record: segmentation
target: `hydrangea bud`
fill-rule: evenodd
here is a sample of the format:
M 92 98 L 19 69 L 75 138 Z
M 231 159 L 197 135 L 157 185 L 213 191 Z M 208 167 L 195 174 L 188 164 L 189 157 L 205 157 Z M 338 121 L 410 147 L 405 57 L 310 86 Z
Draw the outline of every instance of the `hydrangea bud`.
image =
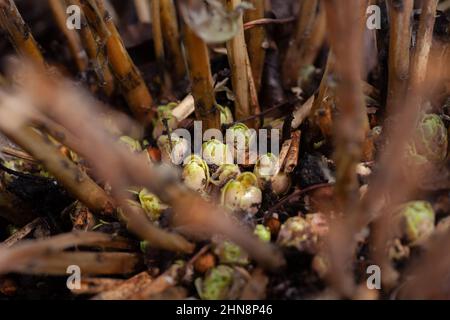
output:
M 271 240 L 271 232 L 269 228 L 261 224 L 258 224 L 255 228 L 254 233 L 261 241 L 266 242 L 270 242 Z
M 159 137 L 157 143 L 159 148 L 161 152 L 161 157 L 162 161 L 166 163 L 181 164 L 190 152 L 189 142 L 185 139 L 181 137 L 174 133 L 170 134 L 170 140 L 168 135 L 163 135 Z
M 149 218 L 153 221 L 157 221 L 159 218 L 163 210 L 167 208 L 167 206 L 163 205 L 159 198 L 155 195 L 151 193 L 146 189 L 144 188 L 139 192 L 138 196 L 141 207 L 142 207 Z
M 128 136 L 121 136 L 119 139 L 119 143 L 129 148 L 130 150 L 131 151 L 137 153 L 141 152 L 143 150 L 142 147 L 141 143 L 139 141 L 132 138 Z
M 221 241 L 214 247 L 214 252 L 219 259 L 220 263 L 224 264 L 235 265 L 248 265 L 249 261 L 247 253 L 241 248 L 237 245 L 230 241 Z
M 230 267 L 222 265 L 221 265 L 209 270 L 203 279 L 201 278 L 196 279 L 195 284 L 198 293 L 201 299 L 206 300 L 223 300 L 227 298 L 228 292 L 232 286 L 233 282 L 234 274 L 234 270 Z
M 197 155 L 192 155 L 186 159 L 182 174 L 182 178 L 187 187 L 192 190 L 202 193 L 206 191 L 209 181 L 209 170 L 208 166 L 204 160 Z
M 224 164 L 229 164 L 233 163 L 232 159 L 232 154 L 227 145 L 216 139 L 211 139 L 203 144 L 202 148 L 203 150 L 203 158 L 207 164 L 211 165 L 220 166 Z
M 435 114 L 424 114 L 420 120 L 413 139 L 407 146 L 407 159 L 414 165 L 426 165 L 430 163 L 443 161 L 447 157 L 448 139 L 447 130 L 440 116 Z
M 211 177 L 211 182 L 215 185 L 219 187 L 223 187 L 225 184 L 231 180 L 236 178 L 241 172 L 239 166 L 234 164 L 223 164 L 217 169 Z
M 278 195 L 282 195 L 286 193 L 290 188 L 291 184 L 290 176 L 283 172 L 280 172 L 279 163 L 279 158 L 271 153 L 267 153 L 269 154 L 262 155 L 258 160 L 254 168 L 254 173 L 258 180 L 258 184 L 261 189 L 271 189 L 274 193 Z
M 404 205 L 400 212 L 401 218 L 402 218 L 404 234 L 410 243 L 417 243 L 422 241 L 426 239 L 434 230 L 435 220 L 435 214 L 433 209 L 430 203 L 425 201 L 413 201 Z
M 229 181 L 222 189 L 221 202 L 224 207 L 232 211 L 243 211 L 252 214 L 256 214 L 258 211 L 262 201 L 262 193 L 257 184 L 257 179 L 255 175 L 249 172 L 245 172 L 240 175 L 234 180 Z

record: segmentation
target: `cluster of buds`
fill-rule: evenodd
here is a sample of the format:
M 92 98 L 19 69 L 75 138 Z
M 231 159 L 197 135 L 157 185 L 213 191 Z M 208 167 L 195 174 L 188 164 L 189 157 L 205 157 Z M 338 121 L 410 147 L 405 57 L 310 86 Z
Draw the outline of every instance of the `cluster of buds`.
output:
M 279 158 L 271 153 L 267 153 L 269 154 L 262 155 L 258 160 L 254 168 L 254 173 L 258 180 L 258 184 L 261 189 L 268 189 L 273 191 L 277 195 L 282 195 L 288 192 L 291 186 L 291 180 L 289 175 L 284 172 L 280 170 Z
M 244 172 L 238 176 L 235 180 L 231 180 L 222 188 L 221 195 L 221 204 L 227 209 L 231 211 L 241 211 L 253 215 L 257 213 L 262 202 L 262 193 L 258 185 L 257 177 L 252 172 Z

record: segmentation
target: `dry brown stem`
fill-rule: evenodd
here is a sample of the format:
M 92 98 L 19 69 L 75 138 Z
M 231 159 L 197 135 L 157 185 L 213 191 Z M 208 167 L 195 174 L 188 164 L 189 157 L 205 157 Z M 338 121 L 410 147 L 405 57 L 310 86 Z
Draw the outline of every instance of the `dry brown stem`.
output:
M 263 72 L 265 60 L 265 50 L 266 50 L 263 46 L 266 39 L 266 34 L 264 26 L 257 26 L 250 29 L 245 32 L 246 39 L 251 68 L 256 90 L 256 92 L 259 92 L 261 85 L 262 74 Z M 259 20 L 264 18 L 265 14 L 265 1 L 255 0 L 248 1 L 253 5 L 254 9 L 246 11 L 244 18 L 244 22 L 249 22 Z
M 176 12 L 173 0 L 165 0 L 160 2 L 160 14 L 163 37 L 165 44 L 167 62 L 170 61 L 169 68 L 171 70 L 172 80 L 175 83 L 182 81 L 186 78 L 186 66 L 182 51 Z
M 141 123 L 149 125 L 154 115 L 154 110 L 152 109 L 153 101 L 152 97 L 139 71 L 131 59 L 123 43 L 119 33 L 113 21 L 106 10 L 103 0 L 81 0 L 81 4 L 89 24 L 97 33 L 106 47 L 106 51 L 109 63 L 120 85 L 122 93 L 134 115 Z
M 2 0 L 0 3 L 0 25 L 7 33 L 11 42 L 14 46 L 18 53 L 34 62 L 35 63 L 41 66 L 45 66 L 45 61 L 41 51 L 27 24 L 25 23 L 16 6 L 14 0 Z
M 66 11 L 66 7 L 65 0 L 49 0 L 49 5 L 52 12 L 55 20 L 59 28 L 64 35 L 67 41 L 72 57 L 76 64 L 79 71 L 82 72 L 86 70 L 88 63 L 85 51 L 83 49 L 79 36 L 75 30 L 71 30 L 67 27 L 66 22 L 67 18 Z
M 253 115 L 250 104 L 250 95 L 248 65 L 249 64 L 247 48 L 244 34 L 242 17 L 237 21 L 238 27 L 238 32 L 231 40 L 227 42 L 227 47 L 229 63 L 231 68 L 233 90 L 235 94 L 235 116 L 238 121 Z M 226 0 L 227 6 L 229 10 L 234 10 L 241 2 L 241 0 Z M 249 127 L 254 127 L 254 124 L 249 123 Z
M 410 63 L 411 33 L 412 35 L 412 15 L 414 4 L 414 0 L 404 0 L 402 1 L 392 0 L 387 1 L 389 11 L 390 25 L 389 61 L 388 99 L 386 108 L 390 109 L 399 103 L 406 93 L 408 84 Z
M 313 64 L 325 40 L 326 30 L 326 17 L 324 7 L 320 0 L 302 1 L 300 3 L 300 10 L 295 33 L 293 38 L 290 43 L 283 65 L 283 83 L 287 88 L 297 86 L 300 74 L 303 68 Z
M 154 279 L 146 272 L 142 272 L 123 282 L 118 285 L 113 287 L 108 290 L 101 292 L 92 298 L 95 300 L 130 300 L 134 298 L 137 294 L 145 288 L 151 285 Z
M 355 206 L 359 199 L 356 165 L 361 161 L 364 140 L 369 127 L 366 112 L 361 80 L 363 68 L 363 19 L 366 7 L 365 1 L 354 0 L 347 2 L 354 10 L 346 10 L 337 0 L 325 0 L 325 6 L 327 17 L 327 24 L 330 36 L 330 44 L 336 59 L 339 63 L 334 65 L 337 78 L 336 93 L 336 99 L 340 113 L 334 124 L 335 150 L 334 156 L 337 169 L 336 175 L 335 198 L 338 211 L 340 207 L 347 216 L 353 217 L 355 213 Z M 339 293 L 345 296 L 352 296 L 355 288 L 351 274 L 350 264 L 354 253 L 354 247 L 350 246 L 346 248 L 335 248 L 335 237 L 341 238 L 343 230 L 337 222 L 335 226 L 330 232 L 329 247 L 329 255 L 331 267 L 337 275 L 329 278 Z M 352 222 L 345 221 L 344 226 L 348 227 L 352 225 Z M 352 234 L 346 234 L 351 244 L 352 240 Z
M 89 59 L 89 61 L 94 70 L 99 82 L 99 86 L 108 97 L 113 94 L 115 87 L 115 80 L 105 55 L 104 49 L 100 48 L 98 37 L 87 23 L 86 18 L 83 12 L 81 12 L 81 28 L 79 31 L 79 35 L 83 46 Z M 68 0 L 70 4 L 76 5 L 81 7 L 81 4 L 79 0 Z
M 186 49 L 187 57 L 192 88 L 192 92 L 195 102 L 195 107 L 197 119 L 203 121 L 203 128 L 206 130 L 210 128 L 220 128 L 220 113 L 216 105 L 213 83 L 209 58 L 208 49 L 204 41 L 196 35 L 192 29 L 186 25 L 184 25 L 184 42 Z

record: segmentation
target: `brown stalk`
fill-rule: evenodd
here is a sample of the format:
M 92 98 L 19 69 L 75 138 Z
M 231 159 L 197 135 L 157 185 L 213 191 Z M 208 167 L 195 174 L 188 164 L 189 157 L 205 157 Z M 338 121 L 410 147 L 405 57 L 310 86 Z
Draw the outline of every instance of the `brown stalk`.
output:
M 158 81 L 162 89 L 164 97 L 168 94 L 166 92 L 170 87 L 170 80 L 166 72 L 165 63 L 165 54 L 163 36 L 161 18 L 161 3 L 166 1 L 152 0 L 151 3 L 152 30 L 153 36 L 153 41 L 155 49 L 155 53 L 157 65 L 158 65 L 159 77 Z
M 18 243 L 30 234 L 37 227 L 43 224 L 44 222 L 42 218 L 36 218 L 36 219 L 26 225 L 17 231 L 7 239 L 0 243 L 0 247 L 5 247 L 9 248 Z
M 26 266 L 36 259 L 48 255 L 57 253 L 69 248 L 72 248 L 81 245 L 85 245 L 87 246 L 94 242 L 105 241 L 109 240 L 110 236 L 102 233 L 90 232 L 71 232 L 40 240 L 24 240 L 10 248 L 6 247 L 0 247 L 0 274 L 8 273 Z
M 255 84 L 256 92 L 259 92 L 261 86 L 261 82 L 262 76 L 265 60 L 265 49 L 263 45 L 266 38 L 265 26 L 257 26 L 250 29 L 245 32 L 246 40 L 252 73 Z M 246 23 L 258 20 L 263 19 L 265 15 L 265 1 L 255 0 L 248 1 L 253 5 L 254 9 L 246 11 L 244 17 L 244 22 Z
M 174 264 L 167 270 L 161 275 L 157 278 L 153 280 L 151 284 L 145 287 L 140 291 L 136 293 L 133 297 L 134 300 L 148 300 L 153 296 L 159 294 L 172 287 L 177 285 L 180 280 L 182 274 L 184 270 L 183 266 L 179 264 Z
M 45 66 L 45 61 L 39 46 L 32 34 L 27 24 L 25 23 L 16 6 L 14 0 L 2 0 L 0 3 L 0 27 L 7 32 L 10 41 L 20 55 L 29 59 L 40 66 Z
M 114 210 L 113 202 L 103 189 L 98 186 L 86 173 L 61 154 L 57 147 L 44 135 L 38 133 L 36 130 L 26 126 L 16 130 L 8 130 L 1 119 L 0 121 L 0 127 L 4 133 L 8 135 L 10 139 L 16 143 L 33 156 L 37 160 L 43 164 L 56 178 L 60 182 L 66 187 L 68 191 L 85 204 L 92 210 L 97 213 L 112 214 Z
M 140 23 L 149 23 L 152 21 L 151 16 L 150 1 L 152 0 L 134 0 L 134 4 L 138 18 Z
M 81 4 L 89 24 L 97 33 L 100 37 L 102 42 L 105 44 L 107 57 L 114 74 L 118 81 L 121 88 L 122 93 L 130 108 L 137 120 L 146 125 L 149 125 L 154 115 L 154 110 L 152 109 L 153 101 L 152 97 L 139 71 L 131 59 L 123 43 L 119 33 L 113 21 L 106 10 L 103 0 L 81 0 Z
M 235 116 L 237 121 L 244 119 L 254 114 L 250 104 L 250 98 L 249 75 L 248 68 L 249 62 L 243 27 L 243 22 L 242 18 L 239 18 L 236 23 L 238 24 L 238 33 L 230 40 L 227 43 L 228 58 L 231 69 L 233 90 L 235 94 Z M 226 0 L 227 7 L 230 11 L 235 9 L 241 2 L 241 0 Z M 255 127 L 254 123 L 250 122 L 248 127 Z
M 91 299 L 96 300 L 130 300 L 134 297 L 142 290 L 152 284 L 153 278 L 146 272 L 142 272 L 129 279 L 107 290 L 100 292 Z
M 335 87 L 333 75 L 334 70 L 335 58 L 333 52 L 329 52 L 323 77 L 320 84 L 316 98 L 314 99 L 309 118 L 313 125 L 319 128 L 324 137 L 329 138 L 332 136 L 334 104 L 335 96 L 334 87 Z
M 293 132 L 292 131 L 291 138 L 292 141 L 285 161 L 284 170 L 285 173 L 292 173 L 296 167 L 298 163 L 298 160 L 300 149 L 301 132 L 302 131 L 298 130 Z
M 389 11 L 390 25 L 389 61 L 388 97 L 387 106 L 389 110 L 398 104 L 405 94 L 407 89 L 410 69 L 410 52 L 411 48 L 412 22 L 412 16 L 414 5 L 414 0 L 405 0 L 401 1 L 395 0 L 390 0 L 387 2 Z
M 366 112 L 361 78 L 363 71 L 363 22 L 367 3 L 364 1 L 352 0 L 347 3 L 354 10 L 346 10 L 337 0 L 325 0 L 326 15 L 331 47 L 337 62 L 334 66 L 337 78 L 336 93 L 336 100 L 340 114 L 334 125 L 336 173 L 335 199 L 338 209 L 342 209 L 348 217 L 344 226 L 349 227 L 353 224 L 356 206 L 359 200 L 358 185 L 356 170 L 356 165 L 361 161 L 363 150 L 363 144 L 369 127 Z M 335 239 L 343 236 L 341 228 L 337 222 L 335 227 L 330 230 L 329 255 L 331 267 L 337 276 L 329 278 L 339 293 L 345 296 L 353 296 L 354 283 L 350 273 L 350 267 L 355 247 L 341 248 L 335 248 Z M 346 234 L 350 241 L 351 243 L 352 234 Z
M 304 68 L 313 64 L 325 40 L 326 26 L 326 17 L 324 7 L 320 0 L 313 0 L 307 1 L 301 0 L 299 15 L 295 32 L 293 38 L 290 42 L 283 66 L 283 84 L 288 88 L 297 86 L 298 82 L 299 76 Z
M 432 44 L 434 27 L 438 0 L 423 0 L 422 3 L 419 27 L 417 34 L 416 45 L 413 50 L 410 69 L 410 80 L 407 94 L 416 93 L 420 90 L 426 78 L 429 59 Z M 413 107 L 414 110 L 420 110 L 422 101 L 419 100 Z
M 108 291 L 124 283 L 125 280 L 109 278 L 90 278 L 82 277 L 80 285 L 81 285 L 79 289 L 75 288 L 76 289 L 71 289 L 72 293 L 79 295 L 89 295 L 98 294 L 103 292 Z
M 416 44 L 411 61 L 410 82 L 404 101 L 399 101 L 393 110 L 394 114 L 398 110 L 402 111 L 402 123 L 387 128 L 391 140 L 388 147 L 380 161 L 380 172 L 384 173 L 381 178 L 372 182 L 372 188 L 367 196 L 367 201 L 362 204 L 361 212 L 367 212 L 373 215 L 378 213 L 377 206 L 384 193 L 390 191 L 390 202 L 376 222 L 372 245 L 378 249 L 373 255 L 376 262 L 382 269 L 382 280 L 386 287 L 392 287 L 397 282 L 398 274 L 392 266 L 385 252 L 388 242 L 392 237 L 390 225 L 392 208 L 413 193 L 417 186 L 417 182 L 410 178 L 411 181 L 406 181 L 402 175 L 404 163 L 397 160 L 404 158 L 405 144 L 409 141 L 420 115 L 424 92 L 423 87 L 427 72 L 435 20 L 436 9 L 438 1 L 434 0 L 423 0 L 422 5 L 422 10 Z M 392 187 L 400 185 L 406 186 L 398 190 L 393 190 Z
M 66 21 L 67 17 L 66 12 L 66 7 L 65 0 L 49 0 L 49 5 L 52 12 L 55 20 L 59 28 L 64 35 L 67 41 L 69 49 L 79 71 L 81 72 L 85 71 L 88 65 L 86 54 L 83 48 L 79 37 L 75 30 L 70 30 L 66 25 Z
M 184 24 L 184 42 L 186 50 L 192 89 L 191 89 L 195 102 L 195 110 L 197 119 L 202 120 L 204 130 L 212 128 L 220 129 L 220 113 L 216 105 L 216 103 L 208 51 L 206 44 L 202 39 L 198 37 L 190 27 Z
M 93 32 L 93 31 L 88 24 L 85 16 L 83 12 L 81 12 L 81 28 L 79 31 L 79 36 L 86 53 L 89 59 L 90 64 L 92 64 L 94 70 L 99 82 L 99 86 L 105 94 L 109 97 L 113 94 L 115 87 L 115 80 L 110 68 L 103 49 L 99 45 L 99 40 L 95 39 L 99 37 Z M 81 7 L 81 4 L 79 0 L 68 0 L 70 4 L 76 5 Z
M 11 271 L 27 274 L 40 275 L 40 274 L 51 275 L 57 275 L 62 276 L 67 275 L 67 267 L 73 265 L 79 266 L 84 275 L 124 275 L 132 273 L 136 271 L 140 263 L 140 259 L 137 254 L 118 252 L 61 252 L 42 255 L 34 259 L 28 263 L 17 264 Z
M 181 47 L 179 29 L 175 6 L 173 0 L 164 0 L 160 2 L 160 14 L 163 37 L 165 45 L 167 61 L 170 61 L 169 69 L 171 70 L 172 78 L 173 83 L 177 83 L 186 79 L 186 66 Z

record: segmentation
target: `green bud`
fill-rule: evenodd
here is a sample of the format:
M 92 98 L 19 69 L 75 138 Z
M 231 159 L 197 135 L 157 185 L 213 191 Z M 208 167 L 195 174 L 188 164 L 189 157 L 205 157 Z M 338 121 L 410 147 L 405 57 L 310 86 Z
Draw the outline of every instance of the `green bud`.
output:
M 186 159 L 182 174 L 182 178 L 187 187 L 194 191 L 201 192 L 205 192 L 208 186 L 209 180 L 209 168 L 206 162 L 197 155 L 192 155 Z
M 167 208 L 166 206 L 162 204 L 159 198 L 155 195 L 151 193 L 146 189 L 145 188 L 140 191 L 138 195 L 141 206 L 152 221 L 157 221 L 159 218 L 163 210 Z
M 269 228 L 261 224 L 258 224 L 255 228 L 254 233 L 261 241 L 266 242 L 270 242 L 271 240 L 271 233 Z
M 211 178 L 211 182 L 215 185 L 219 187 L 223 187 L 226 183 L 232 179 L 234 179 L 239 175 L 241 174 L 239 166 L 234 164 L 223 164 L 215 171 Z
M 204 278 L 205 279 L 198 278 L 195 282 L 196 288 L 199 295 L 202 300 L 223 300 L 227 298 L 229 290 L 233 283 L 234 271 L 231 267 L 220 265 L 208 271 Z
M 222 125 L 228 125 L 234 122 L 233 116 L 231 110 L 227 107 L 225 107 L 219 106 L 220 114 L 220 120 Z
M 229 149 L 227 145 L 216 139 L 212 139 L 212 140 L 205 142 L 202 147 L 203 151 L 203 159 L 209 164 L 220 166 L 224 164 L 232 164 L 232 154 Z
M 400 212 L 404 225 L 404 233 L 408 240 L 412 243 L 420 242 L 427 238 L 434 230 L 435 218 L 435 214 L 433 209 L 430 203 L 425 201 L 414 201 L 405 204 Z
M 159 137 L 157 143 L 160 150 L 161 154 L 162 161 L 166 163 L 181 164 L 182 162 L 190 152 L 189 143 L 186 139 L 180 137 L 176 134 L 172 133 L 169 140 L 169 135 L 163 135 Z
M 140 241 L 140 249 L 142 253 L 146 253 L 147 249 L 148 249 L 149 245 L 148 241 L 144 240 L 145 241 Z
M 430 162 L 441 162 L 447 157 L 448 137 L 446 128 L 440 116 L 433 114 L 424 114 L 421 119 L 416 130 L 414 139 L 408 144 L 407 149 L 408 160 L 412 162 L 415 165 L 419 166 L 428 164 Z
M 249 172 L 244 172 L 235 179 L 230 181 L 222 188 L 221 197 L 221 204 L 226 208 L 232 211 L 243 211 L 251 214 L 255 214 L 257 213 L 262 202 L 262 192 L 257 186 L 257 179 L 255 175 Z
M 246 265 L 249 263 L 248 256 L 244 250 L 243 250 L 237 245 L 232 242 L 228 241 L 222 241 L 215 246 L 214 253 L 218 256 L 219 260 L 222 264 L 239 265 Z
M 123 136 L 119 138 L 119 143 L 126 146 L 133 152 L 137 153 L 142 151 L 142 147 L 140 142 L 128 136 Z
M 248 151 L 250 145 L 256 137 L 255 133 L 254 131 L 249 129 L 245 124 L 241 123 L 237 123 L 231 127 L 227 130 L 227 134 L 229 132 L 231 133 L 231 137 L 227 136 L 227 143 L 229 138 L 233 143 L 234 149 L 238 151 L 242 151 L 243 150 Z
M 254 173 L 258 180 L 258 184 L 261 189 L 269 188 L 277 195 L 282 195 L 286 193 L 290 188 L 291 182 L 290 176 L 283 172 L 280 172 L 279 163 L 279 158 L 271 153 L 260 156 L 257 162 L 254 169 Z
M 301 217 L 297 216 L 288 219 L 281 227 L 277 240 L 277 244 L 283 247 L 293 247 L 301 251 L 305 251 L 310 253 L 314 253 L 318 241 L 318 237 L 312 232 L 310 224 L 306 220 Z

